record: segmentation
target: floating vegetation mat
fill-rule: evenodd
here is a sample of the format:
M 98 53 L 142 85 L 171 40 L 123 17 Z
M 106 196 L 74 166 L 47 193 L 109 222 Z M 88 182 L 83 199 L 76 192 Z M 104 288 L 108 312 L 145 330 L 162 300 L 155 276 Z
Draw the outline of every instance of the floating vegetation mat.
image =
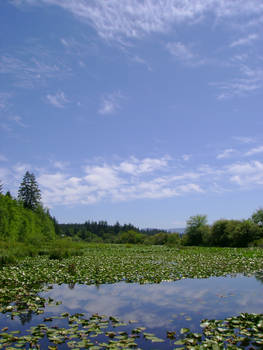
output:
M 223 276 L 240 273 L 247 275 L 263 270 L 263 251 L 258 249 L 204 248 L 192 248 L 180 249 L 165 247 L 157 247 L 138 246 L 132 247 L 105 245 L 89 247 L 84 256 L 58 260 L 51 260 L 46 256 L 34 258 L 27 258 L 14 265 L 0 267 L 0 320 L 9 319 L 8 326 L 13 319 L 14 322 L 30 313 L 41 316 L 45 311 L 46 306 L 50 304 L 59 305 L 59 301 L 42 297 L 40 293 L 48 288 L 52 284 L 97 284 L 114 283 L 119 281 L 143 283 L 159 283 L 163 281 L 174 281 L 186 278 L 204 278 L 212 276 Z M 125 324 L 112 317 L 106 317 L 95 314 L 88 318 L 82 314 L 63 314 L 48 318 L 43 315 L 43 320 L 28 331 L 24 331 L 20 334 L 18 330 L 10 330 L 4 326 L 0 334 L 0 348 L 9 349 L 19 348 L 26 349 L 30 348 L 39 349 L 73 348 L 108 349 L 148 348 L 161 349 L 169 348 L 220 349 L 225 347 L 234 349 L 239 348 L 262 348 L 263 331 L 262 327 L 263 323 L 262 315 L 250 314 L 242 314 L 238 317 L 228 318 L 223 321 L 202 321 L 203 333 L 193 333 L 187 328 L 167 332 L 167 339 L 162 339 L 141 327 L 132 328 L 130 324 Z
M 114 317 L 108 317 L 95 314 L 88 318 L 83 318 L 84 314 L 77 314 L 71 315 L 66 313 L 52 318 L 45 318 L 43 323 L 33 327 L 28 330 L 28 335 L 19 335 L 19 331 L 14 331 L 8 332 L 7 327 L 2 329 L 0 336 L 0 349 L 6 349 L 8 350 L 21 348 L 26 349 L 28 348 L 33 349 L 47 348 L 51 350 L 61 348 L 61 345 L 65 347 L 77 350 L 82 348 L 95 349 L 127 349 L 134 348 L 138 349 L 143 348 L 161 348 L 158 346 L 150 347 L 147 343 L 163 343 L 166 341 L 166 347 L 178 349 L 248 349 L 263 349 L 263 315 L 242 313 L 239 316 L 228 318 L 224 320 L 202 320 L 203 333 L 193 333 L 187 328 L 182 328 L 178 333 L 175 331 L 167 331 L 166 340 L 159 338 L 155 334 L 146 332 L 144 327 L 138 327 L 126 330 L 127 324 Z M 56 319 L 67 319 L 67 327 L 49 326 L 46 324 Z

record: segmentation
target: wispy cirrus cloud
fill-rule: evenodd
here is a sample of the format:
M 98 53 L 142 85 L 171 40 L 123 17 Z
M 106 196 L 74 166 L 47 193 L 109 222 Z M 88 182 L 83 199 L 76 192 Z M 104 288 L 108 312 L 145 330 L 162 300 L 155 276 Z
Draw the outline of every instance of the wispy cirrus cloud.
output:
M 241 143 L 246 144 L 255 143 L 256 141 L 255 137 L 240 136 L 236 136 L 234 137 L 233 138 L 233 139 Z
M 8 106 L 8 102 L 12 95 L 10 94 L 12 93 L 1 92 L 0 95 L 0 111 L 2 110 L 6 110 Z
M 219 159 L 223 159 L 231 157 L 232 154 L 236 152 L 236 150 L 231 148 L 232 149 L 226 149 L 222 152 L 218 154 L 216 158 Z
M 59 91 L 53 95 L 51 94 L 47 94 L 46 97 L 47 102 L 52 105 L 58 108 L 64 108 L 67 103 L 69 103 L 69 101 L 65 95 L 66 94 L 62 91 Z
M 263 146 L 259 146 L 254 148 L 253 148 L 246 152 L 245 155 L 245 156 L 249 156 L 261 153 L 263 153 Z
M 166 48 L 173 57 L 178 60 L 185 64 L 193 66 L 197 66 L 201 65 L 205 63 L 205 60 L 200 58 L 197 54 L 192 51 L 192 49 L 181 42 L 170 42 L 166 44 Z
M 254 33 L 253 34 L 249 34 L 248 36 L 240 38 L 232 42 L 229 46 L 233 48 L 233 47 L 237 47 L 241 46 L 248 45 L 252 44 L 254 41 L 259 39 L 259 35 Z
M 122 94 L 118 91 L 102 96 L 101 103 L 98 113 L 104 115 L 114 114 L 116 112 L 120 109 L 120 103 L 123 98 Z
M 147 67 L 148 71 L 152 71 L 152 69 L 149 63 L 144 59 L 138 55 L 133 56 L 131 57 L 131 61 L 145 66 Z
M 25 124 L 22 117 L 19 115 L 13 112 L 14 107 L 12 102 L 10 102 L 11 97 L 13 97 L 11 93 L 0 93 L 0 119 L 3 121 L 0 123 L 0 127 L 4 130 L 8 132 L 12 132 L 14 124 L 15 125 L 16 125 L 25 129 L 28 125 Z
M 58 55 L 54 55 L 54 53 L 49 51 L 46 47 L 40 46 L 35 42 L 32 43 L 27 43 L 22 47 L 17 47 L 16 49 L 3 52 L 4 51 L 0 50 L 0 74 L 3 74 L 11 78 L 9 83 L 13 86 L 23 88 L 33 88 L 37 86 L 45 85 L 49 79 L 55 79 L 53 78 L 61 79 L 70 73 L 70 70 L 59 57 Z
M 70 164 L 69 162 L 65 161 L 53 161 L 52 163 L 54 167 L 58 169 L 63 170 L 69 166 Z
M 263 88 L 263 70 L 259 63 L 255 65 L 251 66 L 243 63 L 239 65 L 239 73 L 236 78 L 223 82 L 216 83 L 210 84 L 217 87 L 223 92 L 217 95 L 217 99 L 221 100 L 233 97 L 239 97 L 246 96 L 258 90 Z
M 23 118 L 21 116 L 17 115 L 11 115 L 8 117 L 8 121 L 9 120 L 15 123 L 19 126 L 23 128 L 25 128 L 28 126 L 23 122 Z
M 119 40 L 122 38 L 139 38 L 152 33 L 161 33 L 169 31 L 174 24 L 180 24 L 186 22 L 192 22 L 204 19 L 212 13 L 217 20 L 239 17 L 247 18 L 253 15 L 254 21 L 262 16 L 263 10 L 263 5 L 257 0 L 250 0 L 249 2 L 245 0 L 225 1 L 219 0 L 199 0 L 195 1 L 181 0 L 160 1 L 150 0 L 146 1 L 132 0 L 124 0 L 120 2 L 119 0 L 106 1 L 102 0 L 76 0 L 72 1 L 64 0 L 40 0 L 37 2 L 30 0 L 13 0 L 12 3 L 18 6 L 27 5 L 53 5 L 58 6 L 71 13 L 78 19 L 86 21 L 97 31 L 98 35 L 107 40 Z

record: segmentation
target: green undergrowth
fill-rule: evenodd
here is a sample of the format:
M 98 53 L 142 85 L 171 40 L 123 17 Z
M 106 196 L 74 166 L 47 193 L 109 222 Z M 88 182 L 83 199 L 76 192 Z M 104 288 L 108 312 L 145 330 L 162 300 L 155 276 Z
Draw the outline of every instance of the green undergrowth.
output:
M 59 239 L 51 241 L 47 241 L 46 243 L 40 242 L 42 243 L 35 242 L 35 244 L 30 244 L 22 242 L 16 242 L 0 241 L 0 266 L 17 263 L 22 259 L 28 257 L 36 257 L 45 255 L 52 259 L 56 259 L 60 260 L 74 256 L 80 256 L 84 254 L 87 249 L 87 244 L 83 242 L 75 242 L 65 238 L 66 239 Z

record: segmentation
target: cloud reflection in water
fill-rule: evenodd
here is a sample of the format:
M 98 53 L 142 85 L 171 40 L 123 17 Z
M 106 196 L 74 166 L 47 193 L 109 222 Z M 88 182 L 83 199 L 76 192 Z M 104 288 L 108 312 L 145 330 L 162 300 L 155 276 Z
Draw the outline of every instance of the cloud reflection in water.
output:
M 66 285 L 56 286 L 46 294 L 56 300 L 61 300 L 62 304 L 57 308 L 50 308 L 46 311 L 56 313 L 61 312 L 65 312 L 76 313 L 74 312 L 95 313 L 116 316 L 125 321 L 132 320 L 136 320 L 140 323 L 148 328 L 164 328 L 171 329 L 171 325 L 194 327 L 198 330 L 200 320 L 205 318 L 212 319 L 214 318 L 219 319 L 239 314 L 240 312 L 259 313 L 263 312 L 262 285 L 255 277 L 236 276 L 238 277 L 215 277 L 204 279 L 187 279 L 174 282 L 165 282 L 158 284 L 145 284 L 145 285 L 121 283 L 100 285 L 99 287 L 94 286 L 76 285 L 72 290 Z

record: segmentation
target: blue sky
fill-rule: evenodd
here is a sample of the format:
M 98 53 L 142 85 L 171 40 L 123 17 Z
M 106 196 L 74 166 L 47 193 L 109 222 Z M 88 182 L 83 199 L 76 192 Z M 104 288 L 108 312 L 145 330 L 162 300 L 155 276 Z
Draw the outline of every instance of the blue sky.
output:
M 263 3 L 257 0 L 107 0 L 1 0 L 0 8 L 0 177 L 5 189 L 16 195 L 18 187 L 26 170 L 34 172 L 42 192 L 42 201 L 61 222 L 82 222 L 86 220 L 106 220 L 110 223 L 132 223 L 140 227 L 181 228 L 191 215 L 207 214 L 210 223 L 220 218 L 246 218 L 263 205 L 263 129 L 262 106 L 263 80 Z

